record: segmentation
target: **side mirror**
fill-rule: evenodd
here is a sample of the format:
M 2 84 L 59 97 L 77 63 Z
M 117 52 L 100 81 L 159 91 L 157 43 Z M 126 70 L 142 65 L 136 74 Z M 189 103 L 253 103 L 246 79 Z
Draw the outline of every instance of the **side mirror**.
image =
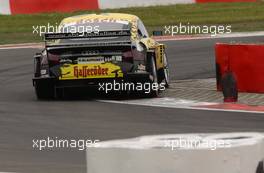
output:
M 162 36 L 163 34 L 163 32 L 161 31 L 153 31 L 153 36 Z

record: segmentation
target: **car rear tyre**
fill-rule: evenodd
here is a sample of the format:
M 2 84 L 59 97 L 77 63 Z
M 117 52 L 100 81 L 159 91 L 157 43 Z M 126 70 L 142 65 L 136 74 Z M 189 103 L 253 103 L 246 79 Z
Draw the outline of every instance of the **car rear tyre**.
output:
M 51 82 L 45 81 L 35 81 L 35 91 L 36 95 L 39 100 L 49 99 L 53 99 L 54 97 L 54 86 Z
M 164 77 L 165 87 L 168 88 L 169 86 L 170 81 L 169 76 L 170 78 L 169 73 L 169 71 L 168 62 L 166 54 L 164 54 L 164 66 L 163 71 Z
M 156 67 L 155 61 L 153 57 L 151 58 L 150 59 L 149 65 L 150 79 L 151 83 L 151 87 L 150 94 L 149 92 L 150 97 L 158 97 L 159 95 L 159 86 L 158 88 L 154 88 L 153 90 L 153 85 L 158 85 L 158 77 Z

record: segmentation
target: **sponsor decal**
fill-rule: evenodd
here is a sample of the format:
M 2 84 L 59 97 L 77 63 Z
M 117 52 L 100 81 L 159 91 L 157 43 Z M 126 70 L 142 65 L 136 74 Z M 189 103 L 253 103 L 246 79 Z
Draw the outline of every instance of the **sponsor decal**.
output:
M 87 51 L 82 51 L 81 54 L 84 55 L 97 55 L 101 52 L 97 50 L 89 50 Z
M 100 65 L 92 67 L 93 68 L 90 68 L 86 65 L 85 65 L 80 68 L 79 66 L 74 66 L 74 77 L 78 78 L 80 77 L 95 76 L 100 75 L 104 76 L 109 74 L 108 73 L 109 69 L 107 68 L 101 68 L 101 66 Z
M 146 72 L 146 66 L 142 64 L 139 64 L 137 67 L 137 68 L 136 72 L 140 73 L 141 72 Z
M 100 78 L 110 78 L 123 77 L 123 74 L 121 70 L 120 66 L 110 63 L 97 63 L 93 64 L 64 64 L 60 69 L 60 75 L 59 79 L 61 80 L 78 79 Z
M 121 62 L 122 60 L 122 56 L 107 56 L 109 57 L 105 57 L 104 61 L 105 59 L 105 62 L 117 61 L 116 62 L 118 61 Z
M 89 64 L 100 63 L 104 63 L 105 59 L 104 61 L 104 57 L 82 57 L 77 59 L 78 64 Z
M 107 18 L 106 18 L 93 18 L 89 19 L 81 19 L 77 21 L 76 20 L 76 24 L 77 24 L 81 25 L 79 24 L 95 23 L 118 23 L 126 25 L 130 24 L 129 23 L 129 21 L 124 19 Z

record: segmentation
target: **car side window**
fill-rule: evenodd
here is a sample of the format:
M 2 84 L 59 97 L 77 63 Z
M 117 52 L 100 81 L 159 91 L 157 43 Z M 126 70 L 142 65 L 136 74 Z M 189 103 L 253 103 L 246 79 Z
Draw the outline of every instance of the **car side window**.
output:
M 148 33 L 142 21 L 140 20 L 138 20 L 138 36 L 141 38 L 149 37 Z

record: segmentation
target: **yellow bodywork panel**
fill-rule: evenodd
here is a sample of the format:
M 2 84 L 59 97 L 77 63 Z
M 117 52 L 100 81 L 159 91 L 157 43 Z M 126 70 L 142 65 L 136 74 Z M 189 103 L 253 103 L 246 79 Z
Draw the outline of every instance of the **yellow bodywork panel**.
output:
M 157 69 L 160 69 L 164 67 L 164 59 L 165 49 L 165 45 L 163 44 L 159 44 L 156 48 L 156 63 Z
M 160 44 L 150 37 L 144 38 L 140 38 L 138 35 L 138 28 L 137 24 L 139 19 L 137 16 L 128 14 L 118 13 L 104 13 L 100 14 L 89 14 L 70 17 L 63 19 L 61 23 L 60 22 L 60 27 L 66 26 L 69 25 L 74 25 L 97 22 L 120 22 L 125 21 L 130 23 L 131 27 L 131 40 L 142 43 L 146 46 L 147 50 L 154 50 L 155 52 L 156 64 L 158 70 L 164 67 L 164 60 L 165 46 L 164 44 Z M 119 67 L 113 64 L 91 64 L 83 65 L 78 64 L 80 65 L 72 65 L 74 66 L 69 65 L 68 67 L 65 66 L 61 68 L 62 76 L 59 80 L 74 79 L 97 78 L 111 78 L 116 76 L 114 75 L 117 75 L 111 72 L 119 69 L 118 76 L 123 76 Z M 80 69 L 84 68 L 84 66 L 88 66 L 87 67 L 89 72 L 89 69 L 94 68 L 93 66 L 97 66 L 103 68 L 107 68 L 110 72 L 106 75 L 98 75 L 100 74 L 94 75 L 89 75 L 84 77 L 81 75 L 78 76 L 74 75 L 76 71 L 77 68 Z M 80 73 L 82 73 L 82 70 L 80 70 Z
M 156 63 L 157 69 L 160 69 L 164 67 L 164 62 L 163 62 L 165 50 L 165 46 L 164 44 L 160 44 L 153 39 L 151 38 L 144 38 L 140 40 L 147 48 L 149 50 L 155 50 Z
M 123 74 L 120 67 L 114 64 L 110 63 L 96 63 L 94 64 L 65 64 L 60 68 L 61 74 L 62 75 L 58 78 L 61 80 L 84 79 L 99 78 L 110 78 L 123 77 Z
M 148 49 L 152 49 L 157 47 L 158 45 L 158 44 L 154 39 L 150 38 L 144 38 L 139 41 L 142 42 Z

